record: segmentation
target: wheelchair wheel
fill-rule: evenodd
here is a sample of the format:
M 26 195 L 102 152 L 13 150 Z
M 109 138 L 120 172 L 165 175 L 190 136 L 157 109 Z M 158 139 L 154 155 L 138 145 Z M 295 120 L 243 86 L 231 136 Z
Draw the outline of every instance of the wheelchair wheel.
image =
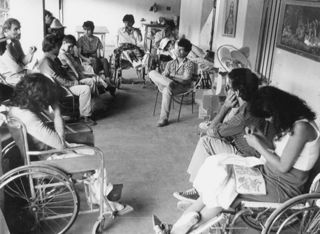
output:
M 65 233 L 73 223 L 79 211 L 79 205 L 78 198 L 71 180 L 68 176 L 61 171 L 55 168 L 43 165 L 39 166 L 33 165 L 28 166 L 22 166 L 14 169 L 3 175 L 0 179 L 0 188 L 4 195 L 4 215 L 7 221 L 8 226 L 11 233 L 50 234 Z
M 304 194 L 293 198 L 284 203 L 272 213 L 270 217 L 266 221 L 264 230 L 261 232 L 265 234 L 273 232 L 276 228 L 276 233 L 290 233 L 311 234 L 320 233 L 320 193 L 315 193 L 313 194 Z

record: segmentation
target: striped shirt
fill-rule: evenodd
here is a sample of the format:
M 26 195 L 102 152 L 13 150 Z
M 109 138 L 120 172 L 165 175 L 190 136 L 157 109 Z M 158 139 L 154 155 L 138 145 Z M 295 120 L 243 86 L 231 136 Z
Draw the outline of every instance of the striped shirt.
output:
M 208 129 L 207 134 L 212 137 L 218 137 L 226 140 L 230 143 L 235 146 L 238 151 L 244 156 L 258 156 L 260 155 L 256 150 L 249 146 L 247 142 L 244 137 L 245 133 L 245 127 L 249 125 L 255 126 L 259 129 L 263 129 L 265 121 L 262 119 L 251 116 L 247 108 L 247 104 L 245 103 L 237 111 L 232 118 L 225 122 L 216 124 L 213 128 Z

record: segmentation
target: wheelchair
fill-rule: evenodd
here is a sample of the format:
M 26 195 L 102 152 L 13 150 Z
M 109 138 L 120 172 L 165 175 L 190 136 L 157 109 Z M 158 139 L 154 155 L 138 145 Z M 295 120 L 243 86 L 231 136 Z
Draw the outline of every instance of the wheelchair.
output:
M 100 233 L 110 225 L 112 220 L 116 217 L 116 212 L 104 195 L 105 185 L 108 181 L 106 174 L 104 156 L 102 151 L 95 147 L 83 146 L 72 147 L 61 150 L 31 151 L 27 140 L 27 133 L 24 124 L 20 121 L 7 115 L 7 125 L 12 137 L 14 140 L 5 146 L 2 151 L 6 169 L 6 173 L 0 177 L 0 198 L 3 197 L 4 203 L 4 215 L 8 226 L 11 233 L 30 233 L 61 234 L 66 232 L 72 225 L 79 213 L 89 213 L 99 211 L 99 216 L 92 229 L 92 233 Z M 94 208 L 92 201 L 92 191 L 86 178 L 77 178 L 81 175 L 91 173 L 95 170 L 100 170 L 100 176 L 98 180 L 100 183 L 99 194 L 99 209 Z M 82 183 L 87 201 L 88 209 L 80 211 L 80 200 L 77 189 Z M 18 166 L 11 170 L 8 170 L 8 151 L 15 151 L 19 150 L 21 157 L 17 156 L 14 166 Z M 44 157 L 55 154 L 59 156 L 50 160 L 40 160 Z M 75 155 L 75 151 L 77 156 L 71 157 L 59 157 L 66 154 L 71 154 Z
M 123 51 L 120 55 L 119 64 L 117 64 L 115 56 L 115 54 L 110 55 L 109 62 L 111 69 L 112 78 L 111 79 L 114 85 L 119 89 L 121 85 L 123 80 L 122 71 L 128 69 L 133 68 L 133 66 L 129 60 L 127 59 L 128 55 L 126 56 L 123 54 L 127 52 L 125 51 Z M 135 71 L 139 79 L 143 80 L 144 86 L 146 82 L 145 78 L 146 70 L 146 69 L 144 65 L 140 66 L 142 67 L 135 68 Z
M 259 231 L 264 234 L 275 233 L 279 234 L 284 233 L 315 234 L 320 233 L 320 158 L 311 171 L 310 177 L 306 184 L 306 188 L 305 193 L 290 199 L 283 203 L 256 202 L 246 201 L 241 201 L 240 205 L 234 209 L 223 210 L 221 215 L 206 222 L 202 222 L 190 231 L 189 234 L 212 233 L 225 233 L 227 234 L 234 233 L 238 230 L 245 230 L 249 228 L 243 225 L 243 223 Z M 241 218 L 243 222 L 237 222 Z

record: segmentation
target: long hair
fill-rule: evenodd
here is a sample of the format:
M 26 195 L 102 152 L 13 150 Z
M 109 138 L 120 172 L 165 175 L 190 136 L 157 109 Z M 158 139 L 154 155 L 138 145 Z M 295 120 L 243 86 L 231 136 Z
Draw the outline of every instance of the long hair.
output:
M 258 89 L 259 81 L 258 77 L 249 69 L 245 68 L 237 68 L 232 70 L 232 71 L 228 73 L 228 76 L 231 82 L 231 86 L 234 90 L 238 90 L 239 92 L 239 97 L 240 97 L 245 101 L 250 101 L 253 95 L 257 90 Z
M 316 117 L 316 115 L 306 103 L 305 101 L 294 95 L 288 93 L 275 87 L 271 86 L 266 86 L 260 88 L 255 94 L 249 104 L 249 110 L 252 115 L 257 117 L 264 118 L 268 118 L 272 117 L 273 125 L 276 131 L 276 136 L 281 137 L 285 132 L 289 132 L 293 133 L 293 128 L 295 121 L 302 119 L 306 119 L 310 121 L 314 120 Z
M 57 103 L 58 99 L 58 94 L 57 89 L 54 83 L 44 75 L 40 73 L 35 73 L 24 76 L 18 83 L 15 88 L 14 93 L 11 99 L 11 105 L 19 107 L 23 109 L 28 109 L 36 114 L 40 114 L 41 110 L 46 110 L 51 105 Z

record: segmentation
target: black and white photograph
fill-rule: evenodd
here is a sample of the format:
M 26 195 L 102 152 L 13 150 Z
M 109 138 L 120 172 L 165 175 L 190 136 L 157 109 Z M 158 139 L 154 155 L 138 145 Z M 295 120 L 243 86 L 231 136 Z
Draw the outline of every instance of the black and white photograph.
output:
M 267 234 L 320 234 L 320 0 L 51 0 L 0 0 L 0 234 Z

